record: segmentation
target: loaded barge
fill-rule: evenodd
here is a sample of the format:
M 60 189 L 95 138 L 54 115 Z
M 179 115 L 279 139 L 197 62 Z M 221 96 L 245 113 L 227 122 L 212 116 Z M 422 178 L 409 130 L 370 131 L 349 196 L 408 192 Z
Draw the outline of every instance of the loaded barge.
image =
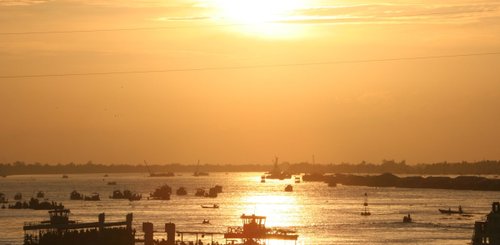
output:
M 298 237 L 293 230 L 274 228 L 268 228 L 265 226 L 266 220 L 266 216 L 248 215 L 244 214 L 240 217 L 244 226 L 234 227 L 228 227 L 226 233 L 216 232 L 212 232 L 176 231 L 176 227 L 174 223 L 165 223 L 165 228 L 166 238 L 154 239 L 159 237 L 151 222 L 143 222 L 142 227 L 143 237 L 136 238 L 136 230 L 132 228 L 132 222 L 133 216 L 131 213 L 126 215 L 125 221 L 110 222 L 106 222 L 104 213 L 99 214 L 97 222 L 81 223 L 73 221 L 69 219 L 70 209 L 49 210 L 49 220 L 36 223 L 26 223 L 23 228 L 25 233 L 24 236 L 24 245 L 86 245 L 90 244 L 95 245 L 134 245 L 138 244 L 151 245 L 193 245 L 210 244 L 214 245 L 218 244 L 237 245 L 262 245 L 269 244 L 270 240 L 292 241 L 296 244 Z M 214 240 L 214 235 L 223 237 L 224 243 L 220 243 Z M 195 236 L 196 240 L 192 241 L 185 241 L 183 236 L 188 236 L 192 237 Z M 200 238 L 210 237 L 210 242 L 203 243 Z

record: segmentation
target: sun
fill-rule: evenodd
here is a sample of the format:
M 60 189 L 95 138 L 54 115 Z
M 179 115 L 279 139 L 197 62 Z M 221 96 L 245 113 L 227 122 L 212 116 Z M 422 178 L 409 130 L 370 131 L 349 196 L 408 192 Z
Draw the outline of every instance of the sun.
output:
M 286 22 L 293 19 L 294 11 L 304 8 L 306 0 L 214 0 L 209 2 L 213 5 L 217 19 L 229 24 L 234 24 L 236 30 L 255 35 L 266 37 L 289 37 L 297 35 L 299 30 L 297 26 Z

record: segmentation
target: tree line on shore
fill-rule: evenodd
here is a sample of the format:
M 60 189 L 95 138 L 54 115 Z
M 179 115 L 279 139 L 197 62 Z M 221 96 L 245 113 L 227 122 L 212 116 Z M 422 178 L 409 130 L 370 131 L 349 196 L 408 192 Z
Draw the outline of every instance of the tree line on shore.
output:
M 500 175 L 500 161 L 496 160 L 485 160 L 473 162 L 448 162 L 408 164 L 404 161 L 384 160 L 379 164 L 363 162 L 355 164 L 350 163 L 328 164 L 312 164 L 307 162 L 295 163 L 282 162 L 279 166 L 282 170 L 292 173 L 392 173 L 396 174 L 445 175 L 474 175 L 487 174 Z M 143 164 L 98 164 L 90 161 L 84 164 L 66 163 L 68 164 L 30 163 L 17 161 L 12 163 L 0 163 L 0 176 L 27 174 L 61 174 L 84 173 L 134 173 L 141 172 L 148 173 L 148 168 Z M 175 163 L 169 164 L 153 164 L 148 167 L 153 172 L 192 172 L 196 171 L 215 172 L 266 172 L 272 169 L 272 164 L 242 164 L 244 165 L 219 164 L 187 165 Z

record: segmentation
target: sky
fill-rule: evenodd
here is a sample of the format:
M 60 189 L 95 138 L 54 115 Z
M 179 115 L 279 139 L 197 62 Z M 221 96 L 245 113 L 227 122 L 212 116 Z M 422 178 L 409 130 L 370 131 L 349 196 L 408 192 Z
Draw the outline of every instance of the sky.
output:
M 408 163 L 500 159 L 500 99 L 500 5 L 499 1 L 425 0 L 400 1 L 242 0 L 97 1 L 89 0 L 0 0 L 0 162 L 18 161 L 59 163 L 92 161 L 102 163 L 174 163 L 194 164 L 199 160 L 203 163 L 239 164 L 248 163 L 271 164 L 275 156 L 287 162 L 311 162 L 313 154 L 317 163 L 380 162 L 384 159 L 404 160 Z

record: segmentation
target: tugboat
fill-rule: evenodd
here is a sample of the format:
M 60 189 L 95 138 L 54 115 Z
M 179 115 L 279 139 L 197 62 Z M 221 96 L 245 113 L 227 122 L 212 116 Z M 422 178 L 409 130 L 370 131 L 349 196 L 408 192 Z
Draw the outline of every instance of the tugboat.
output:
M 293 186 L 291 185 L 287 185 L 285 188 L 285 192 L 292 192 L 293 190 Z
M 240 218 L 241 218 L 243 223 L 243 227 L 228 227 L 228 231 L 223 235 L 226 240 L 226 244 L 260 245 L 265 244 L 270 244 L 266 241 L 271 240 L 280 240 L 297 241 L 298 235 L 294 234 L 295 231 L 279 228 L 281 229 L 273 228 L 268 228 L 265 226 L 266 218 L 265 216 L 247 215 L 243 214 Z
M 368 204 L 367 193 L 365 193 L 364 196 L 364 201 L 363 205 L 364 207 L 364 211 L 361 212 L 361 215 L 364 216 L 368 216 L 372 214 L 368 211 Z

